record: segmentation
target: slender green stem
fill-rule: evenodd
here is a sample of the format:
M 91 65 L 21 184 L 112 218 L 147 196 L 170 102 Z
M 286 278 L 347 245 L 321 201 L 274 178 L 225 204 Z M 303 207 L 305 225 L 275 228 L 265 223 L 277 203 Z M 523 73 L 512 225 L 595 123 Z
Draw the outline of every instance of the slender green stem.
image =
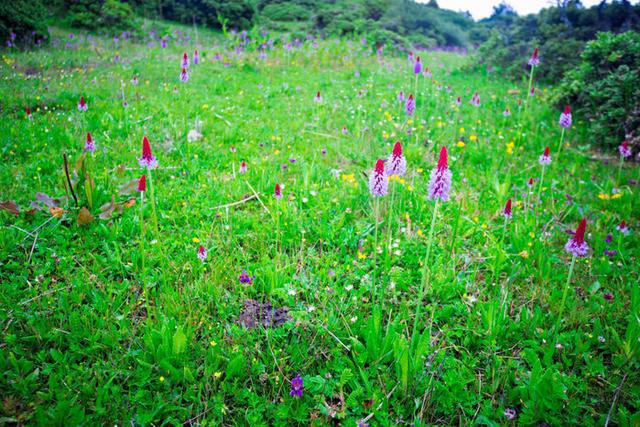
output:
M 145 262 L 145 241 L 146 237 L 144 217 L 144 192 L 141 192 L 140 205 L 140 216 L 139 220 L 140 224 L 140 239 L 139 244 L 140 248 L 141 268 L 141 279 L 143 288 L 143 292 L 147 314 L 147 319 L 150 320 L 152 319 L 152 314 L 151 305 L 148 294 L 146 275 Z
M 417 331 L 418 321 L 425 293 L 431 270 L 429 267 L 429 261 L 433 240 L 435 225 L 439 203 L 437 198 L 433 210 L 432 217 L 428 239 L 427 248 L 423 266 L 422 278 L 418 301 L 417 300 L 412 335 L 412 343 L 414 342 Z
M 543 185 L 544 176 L 546 165 L 542 165 L 542 171 L 541 176 L 538 193 L 537 198 L 537 203 L 539 206 L 541 199 L 541 193 Z
M 563 126 L 561 133 L 561 137 L 559 143 L 557 151 L 556 149 L 558 160 L 562 148 L 563 146 L 565 130 L 565 129 Z
M 561 320 L 564 310 L 570 284 L 573 273 L 576 260 L 577 256 L 573 255 L 566 283 L 564 289 L 558 316 L 556 323 L 555 329 L 555 333 L 556 339 L 558 334 Z
M 373 259 L 372 279 L 371 292 L 371 299 L 372 303 L 376 303 L 374 299 L 377 295 L 377 292 L 375 291 L 376 283 L 377 262 L 378 234 L 378 226 L 379 204 L 379 197 L 375 197 L 374 206 L 374 236 Z M 381 295 L 381 300 L 383 297 Z

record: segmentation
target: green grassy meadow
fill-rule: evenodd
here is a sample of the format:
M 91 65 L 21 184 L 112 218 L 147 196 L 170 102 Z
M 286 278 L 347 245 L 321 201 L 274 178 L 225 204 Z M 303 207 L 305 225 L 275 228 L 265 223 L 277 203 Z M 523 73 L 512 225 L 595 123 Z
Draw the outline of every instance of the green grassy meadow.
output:
M 103 38 L 57 30 L 52 45 L 28 51 L 3 50 L 0 68 L 0 148 L 1 152 L 0 315 L 0 423 L 8 425 L 342 425 L 346 426 L 443 425 L 640 425 L 639 169 L 636 164 L 594 150 L 584 123 L 577 116 L 561 142 L 560 111 L 549 102 L 553 87 L 536 87 L 535 97 L 527 97 L 528 68 L 523 57 L 523 81 L 515 83 L 474 65 L 472 56 L 436 51 L 418 52 L 434 76 L 415 75 L 406 54 L 385 45 L 381 55 L 358 39 L 304 41 L 285 50 L 287 40 L 259 50 L 270 36 L 250 33 L 251 41 L 242 47 L 240 37 L 174 26 L 166 49 L 146 33 L 141 40 Z M 367 185 L 377 159 L 387 159 L 399 140 L 408 165 L 406 175 L 390 179 L 388 195 L 373 198 Z M 453 177 L 449 201 L 428 200 L 428 181 L 444 145 Z M 563 248 L 584 217 L 589 254 L 575 259 Z M 144 135 L 160 165 L 152 170 L 138 165 Z M 398 92 L 416 96 L 416 113 L 408 117 Z M 189 56 L 188 82 L 179 81 L 183 51 Z M 543 169 L 538 160 L 547 145 L 553 162 Z M 298 374 L 303 381 L 302 397 L 292 393 L 292 382 Z M 87 132 L 91 133 L 96 152 L 83 153 Z M 503 210 L 508 199 L 513 201 L 513 218 L 505 220 Z M 146 174 L 146 192 L 137 191 L 140 175 Z M 478 108 L 468 102 L 476 91 L 482 99 Z M 624 220 L 631 231 L 626 235 L 615 228 Z M 539 67 L 554 67 L 553 58 L 545 58 Z M 205 260 L 197 258 L 200 245 L 208 252 Z M 89 110 L 76 108 L 82 95 Z M 197 47 L 201 63 L 191 63 Z M 283 197 L 273 197 L 278 183 Z

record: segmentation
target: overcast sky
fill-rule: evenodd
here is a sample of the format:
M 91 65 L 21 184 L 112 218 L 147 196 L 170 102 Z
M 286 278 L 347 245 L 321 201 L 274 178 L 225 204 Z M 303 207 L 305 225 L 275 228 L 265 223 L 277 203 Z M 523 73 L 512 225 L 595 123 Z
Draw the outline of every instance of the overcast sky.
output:
M 469 11 L 476 20 L 489 17 L 493 11 L 493 6 L 500 4 L 503 0 L 437 0 L 439 7 L 459 11 Z M 529 13 L 534 13 L 545 7 L 553 5 L 557 2 L 553 0 L 507 0 L 507 3 L 511 5 L 520 15 L 525 15 Z M 587 7 L 600 3 L 600 0 L 582 0 L 582 4 Z M 428 2 L 428 0 L 417 0 L 424 3 Z M 636 0 L 631 2 L 635 4 Z

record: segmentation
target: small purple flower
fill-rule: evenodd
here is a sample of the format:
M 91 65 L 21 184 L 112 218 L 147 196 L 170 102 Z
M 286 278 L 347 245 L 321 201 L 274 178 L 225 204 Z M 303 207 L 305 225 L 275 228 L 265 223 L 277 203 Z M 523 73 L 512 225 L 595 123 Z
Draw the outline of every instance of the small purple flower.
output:
M 571 110 L 569 105 L 566 105 L 563 112 L 560 115 L 559 122 L 560 126 L 566 129 L 566 128 L 570 128 L 572 124 L 572 117 Z
M 617 251 L 615 250 L 610 250 L 607 248 L 605 248 L 604 253 L 605 256 L 611 257 L 617 254 Z
M 616 226 L 616 230 L 620 232 L 624 235 L 626 235 L 630 234 L 630 229 L 627 225 L 625 220 L 622 220 L 618 226 Z
M 606 292 L 603 296 L 605 300 L 610 302 L 612 301 L 614 297 L 612 293 Z
M 544 151 L 542 155 L 539 158 L 539 164 L 545 166 L 550 164 L 551 163 L 550 150 L 548 146 L 546 146 Z
M 200 246 L 197 253 L 198 260 L 199 259 L 204 262 L 206 260 L 207 256 L 207 251 L 205 247 L 201 245 Z
M 470 102 L 472 106 L 479 107 L 480 105 L 480 97 L 478 93 L 476 92 L 475 92 Z
M 96 149 L 95 144 L 90 133 L 88 131 L 87 134 L 86 141 L 84 147 L 84 153 L 88 152 L 93 153 Z
M 419 75 L 420 74 L 422 70 L 422 66 L 421 61 L 419 56 L 417 56 L 414 65 L 414 73 L 415 75 Z
M 179 77 L 180 81 L 184 83 L 188 82 L 189 78 L 189 76 L 186 68 L 182 68 L 182 70 Z
M 516 415 L 516 410 L 512 408 L 506 408 L 503 413 L 505 417 L 509 420 L 511 420 L 515 419 Z
M 409 116 L 413 115 L 415 111 L 415 102 L 412 94 L 410 94 L 406 102 L 405 107 L 406 114 Z
M 621 156 L 625 158 L 631 157 L 632 153 L 629 142 L 627 141 L 623 141 L 619 147 L 619 151 Z
M 246 271 L 246 270 L 243 269 L 239 277 L 239 281 L 244 284 L 251 285 L 256 277 L 255 275 L 253 276 L 249 276 Z
M 397 101 L 401 103 L 405 101 L 405 96 L 403 91 L 400 91 L 397 96 Z
M 605 238 L 605 242 L 607 243 L 611 243 L 613 239 L 613 237 L 611 233 L 609 233 Z
M 291 388 L 290 395 L 296 397 L 302 397 L 303 395 L 304 382 L 301 376 L 298 374 L 291 382 Z

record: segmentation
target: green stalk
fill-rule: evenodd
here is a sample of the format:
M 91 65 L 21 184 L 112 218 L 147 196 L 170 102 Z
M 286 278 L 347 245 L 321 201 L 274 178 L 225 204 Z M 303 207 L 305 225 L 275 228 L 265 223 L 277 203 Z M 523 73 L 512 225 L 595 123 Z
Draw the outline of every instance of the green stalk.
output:
M 541 199 L 541 194 L 543 183 L 544 176 L 546 165 L 542 165 L 542 170 L 539 188 L 537 198 L 537 203 L 539 206 Z
M 375 230 L 374 235 L 373 261 L 372 281 L 371 296 L 371 301 L 374 302 L 374 297 L 378 295 L 375 291 L 376 281 L 377 252 L 378 240 L 378 223 L 379 201 L 379 197 L 375 197 L 374 208 L 374 226 Z
M 555 330 L 556 339 L 559 331 L 560 322 L 563 314 L 569 287 L 573 273 L 576 260 L 576 255 L 573 255 L 567 279 L 563 293 L 560 309 L 556 323 Z
M 559 144 L 557 151 L 558 155 L 557 153 L 558 159 L 563 145 L 564 140 L 565 128 L 563 127 L 561 132 L 561 136 Z
M 432 217 L 428 239 L 427 248 L 423 266 L 422 278 L 420 290 L 415 312 L 413 329 L 412 334 L 412 345 L 414 341 L 417 331 L 418 321 L 423 300 L 431 270 L 428 265 L 431 251 L 436 220 L 439 203 L 437 198 L 433 210 Z
M 617 176 L 616 182 L 618 186 L 619 185 L 622 183 L 620 183 L 621 171 L 623 166 L 624 160 L 624 158 L 621 153 L 620 158 L 619 166 Z
M 148 320 L 151 320 L 152 314 L 150 307 L 150 301 L 148 296 L 148 292 L 146 280 L 145 259 L 145 244 L 144 246 L 146 232 L 145 234 L 144 211 L 144 192 L 141 192 L 141 198 L 140 202 L 141 206 L 140 211 L 140 240 L 139 244 L 140 248 L 141 264 L 141 275 L 146 308 L 147 308 L 147 316 Z

